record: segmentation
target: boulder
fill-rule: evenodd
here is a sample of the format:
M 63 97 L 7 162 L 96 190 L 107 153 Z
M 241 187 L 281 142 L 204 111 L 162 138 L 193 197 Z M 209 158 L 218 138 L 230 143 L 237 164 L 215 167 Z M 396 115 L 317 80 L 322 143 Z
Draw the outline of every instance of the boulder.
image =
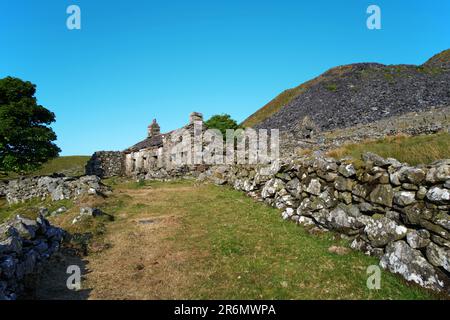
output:
M 443 187 L 447 189 L 450 189 L 450 180 L 448 180 L 444 183 Z
M 390 185 L 384 184 L 378 184 L 372 191 L 369 196 L 370 201 L 376 204 L 379 204 L 388 207 L 392 207 L 393 200 L 394 196 L 394 192 L 392 187 Z
M 433 166 L 429 169 L 427 174 L 426 177 L 426 181 L 430 183 L 436 183 L 443 182 L 450 179 L 450 164 L 447 159 L 442 161 L 439 161 L 432 164 Z
M 317 211 L 311 213 L 312 217 L 320 224 L 331 230 L 341 232 L 347 234 L 354 234 L 358 233 L 358 230 L 364 226 L 355 218 L 348 215 L 342 208 L 336 208 L 331 211 L 324 209 Z
M 432 241 L 440 246 L 450 248 L 450 240 L 447 240 L 437 235 L 431 234 L 431 241 Z
M 425 199 L 426 195 L 428 191 L 424 186 L 420 186 L 417 192 L 416 191 L 416 196 L 418 200 L 422 200 Z
M 397 224 L 396 222 L 385 217 L 376 220 L 372 218 L 366 226 L 365 225 L 364 231 L 368 238 L 371 245 L 375 247 L 382 247 L 393 241 L 402 239 L 406 236 L 407 232 L 407 228 L 403 226 Z
M 427 220 L 423 219 L 420 220 L 420 225 L 424 228 L 448 240 L 450 240 L 450 232 L 448 231 L 444 228 L 439 225 L 433 223 Z
M 412 204 L 416 201 L 415 198 L 415 192 L 407 191 L 399 191 L 394 193 L 394 203 L 401 206 L 407 206 Z
M 61 207 L 51 213 L 50 215 L 54 217 L 55 216 L 65 213 L 68 209 L 64 206 Z
M 369 162 L 373 163 L 373 165 L 381 167 L 387 167 L 391 165 L 392 163 L 392 161 L 385 159 L 382 157 L 374 153 L 370 152 L 366 152 L 362 154 L 362 160 L 365 162 Z
M 410 183 L 414 185 L 418 185 L 419 184 L 424 180 L 426 176 L 426 172 L 425 169 L 410 167 L 406 167 L 401 176 L 400 179 L 401 182 L 405 182 Z
M 424 248 L 430 243 L 430 234 L 427 230 L 423 229 L 419 229 L 421 230 L 412 230 L 408 231 L 407 236 L 406 235 L 407 242 L 411 248 L 415 249 L 419 249 Z
M 3 240 L 0 240 L 0 256 L 1 254 L 10 253 L 15 253 L 17 254 L 21 252 L 22 248 L 22 241 L 19 237 L 15 236 L 11 236 Z
M 423 203 L 415 203 L 411 205 L 401 209 L 404 215 L 406 223 L 411 224 L 419 225 L 422 219 L 431 219 L 433 214 L 431 210 L 427 208 L 426 207 Z
M 289 219 L 293 216 L 295 212 L 294 209 L 290 208 L 286 208 L 286 210 L 282 213 L 282 217 L 284 220 L 288 220 Z
M 353 165 L 353 164 L 349 163 L 351 164 L 341 164 L 339 167 L 338 172 L 345 177 L 348 178 L 353 176 L 356 175 L 356 170 Z
M 442 188 L 436 186 L 434 187 L 433 187 L 427 192 L 426 197 L 429 201 L 441 204 L 450 203 L 450 190 Z
M 348 179 L 340 176 L 336 178 L 334 184 L 335 189 L 341 191 L 352 191 L 354 183 L 355 182 L 351 179 Z
M 306 227 L 314 226 L 316 225 L 313 219 L 309 217 L 304 216 L 300 216 L 297 222 L 297 223 Z
M 442 212 L 438 212 L 440 213 L 435 214 L 432 220 L 434 223 L 450 231 L 450 215 L 446 213 Z
M 380 266 L 394 273 L 402 275 L 406 280 L 415 282 L 423 287 L 435 290 L 440 291 L 444 288 L 444 282 L 437 273 L 433 266 L 424 258 L 420 251 L 413 249 L 404 241 L 398 241 L 388 244 L 385 250 L 385 253 L 381 259 Z
M 285 187 L 288 192 L 293 196 L 298 198 L 301 195 L 302 189 L 300 182 L 298 178 L 294 178 L 287 182 Z
M 365 199 L 367 196 L 369 192 L 369 188 L 365 185 L 360 184 L 356 184 L 353 188 L 352 190 L 352 194 L 357 196 L 363 199 Z
M 24 218 L 19 215 L 18 215 L 12 220 L 11 220 L 10 224 L 18 233 L 19 237 L 23 238 L 24 239 L 29 240 L 35 237 L 36 232 L 38 228 L 36 221 Z
M 421 183 L 425 178 L 426 176 L 426 172 L 424 169 L 406 166 L 402 166 L 395 171 L 390 174 L 389 179 L 390 177 L 390 182 L 395 185 L 400 185 L 404 183 L 408 183 L 413 185 L 417 185 Z
M 274 196 L 277 191 L 279 191 L 284 188 L 285 185 L 283 181 L 279 179 L 273 178 L 266 182 L 263 188 L 262 187 L 261 195 L 263 199 L 269 198 Z
M 450 249 L 448 248 L 440 247 L 432 242 L 430 243 L 429 243 L 426 249 L 426 256 L 429 262 L 433 265 L 437 267 L 441 267 L 450 272 Z
M 338 170 L 338 166 L 333 158 L 324 158 L 320 156 L 314 158 L 312 165 L 312 167 L 324 172 L 335 172 Z
M 321 190 L 321 184 L 319 180 L 315 179 L 311 179 L 305 191 L 311 194 L 316 195 L 316 196 L 320 194 Z

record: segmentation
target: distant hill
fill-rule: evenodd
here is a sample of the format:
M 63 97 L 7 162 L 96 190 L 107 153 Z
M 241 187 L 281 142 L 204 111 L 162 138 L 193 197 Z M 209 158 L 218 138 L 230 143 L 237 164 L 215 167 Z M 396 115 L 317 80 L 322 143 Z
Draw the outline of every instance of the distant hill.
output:
M 58 173 L 63 174 L 67 176 L 76 176 L 83 175 L 85 171 L 85 166 L 87 162 L 90 158 L 90 156 L 62 156 L 49 161 L 42 166 L 43 167 L 27 175 L 31 176 L 50 175 L 54 173 Z M 0 177 L 0 178 L 5 179 L 9 179 L 19 177 L 15 174 L 9 174 L 11 175 Z
M 249 117 L 243 122 L 243 126 L 258 128 L 276 128 L 286 131 L 292 131 L 297 130 L 306 117 L 314 123 L 317 128 L 324 131 L 348 127 L 358 124 L 370 123 L 377 120 L 409 112 L 428 110 L 432 107 L 437 107 L 450 104 L 450 49 L 434 56 L 425 63 L 419 66 L 413 65 L 386 65 L 375 63 L 358 63 L 333 68 L 318 77 L 296 87 L 285 91 Z

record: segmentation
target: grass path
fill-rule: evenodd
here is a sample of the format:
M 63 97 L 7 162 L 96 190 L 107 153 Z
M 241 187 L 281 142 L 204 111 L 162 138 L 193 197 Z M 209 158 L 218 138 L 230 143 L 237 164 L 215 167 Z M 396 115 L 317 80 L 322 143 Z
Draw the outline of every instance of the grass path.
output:
M 342 256 L 328 252 L 329 246 L 345 244 L 331 234 L 321 235 L 312 235 L 294 224 L 281 221 L 278 211 L 255 201 L 234 190 L 210 185 L 202 185 L 185 182 L 116 185 L 113 197 L 108 198 L 105 209 L 116 216 L 116 220 L 108 225 L 104 241 L 110 244 L 111 248 L 91 254 L 86 258 L 86 273 L 83 285 L 88 299 L 313 299 L 419 299 L 434 298 L 430 293 L 416 286 L 408 284 L 397 276 L 383 272 L 380 291 L 369 291 L 366 286 L 366 270 L 369 265 L 377 264 L 377 260 L 354 251 Z

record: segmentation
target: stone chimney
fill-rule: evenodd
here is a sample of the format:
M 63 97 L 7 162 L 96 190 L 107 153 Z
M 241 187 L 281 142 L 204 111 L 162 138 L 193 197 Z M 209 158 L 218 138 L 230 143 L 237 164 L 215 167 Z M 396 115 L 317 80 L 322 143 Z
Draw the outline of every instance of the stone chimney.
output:
M 193 122 L 199 121 L 203 122 L 203 117 L 202 113 L 196 112 L 192 112 L 190 115 L 189 120 L 190 124 L 195 123 Z
M 152 123 L 148 126 L 148 137 L 154 137 L 160 135 L 160 127 L 157 122 L 156 119 L 153 119 Z

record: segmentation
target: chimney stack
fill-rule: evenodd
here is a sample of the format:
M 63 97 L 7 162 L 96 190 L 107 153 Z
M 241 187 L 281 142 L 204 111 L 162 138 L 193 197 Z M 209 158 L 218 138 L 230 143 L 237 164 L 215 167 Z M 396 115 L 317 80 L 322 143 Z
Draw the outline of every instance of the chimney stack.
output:
M 191 124 L 192 124 L 197 121 L 199 121 L 203 122 L 203 117 L 202 113 L 196 112 L 192 112 L 190 115 L 189 119 L 190 123 Z
M 160 135 L 160 127 L 157 122 L 156 119 L 153 119 L 152 123 L 148 126 L 148 137 L 154 137 Z

